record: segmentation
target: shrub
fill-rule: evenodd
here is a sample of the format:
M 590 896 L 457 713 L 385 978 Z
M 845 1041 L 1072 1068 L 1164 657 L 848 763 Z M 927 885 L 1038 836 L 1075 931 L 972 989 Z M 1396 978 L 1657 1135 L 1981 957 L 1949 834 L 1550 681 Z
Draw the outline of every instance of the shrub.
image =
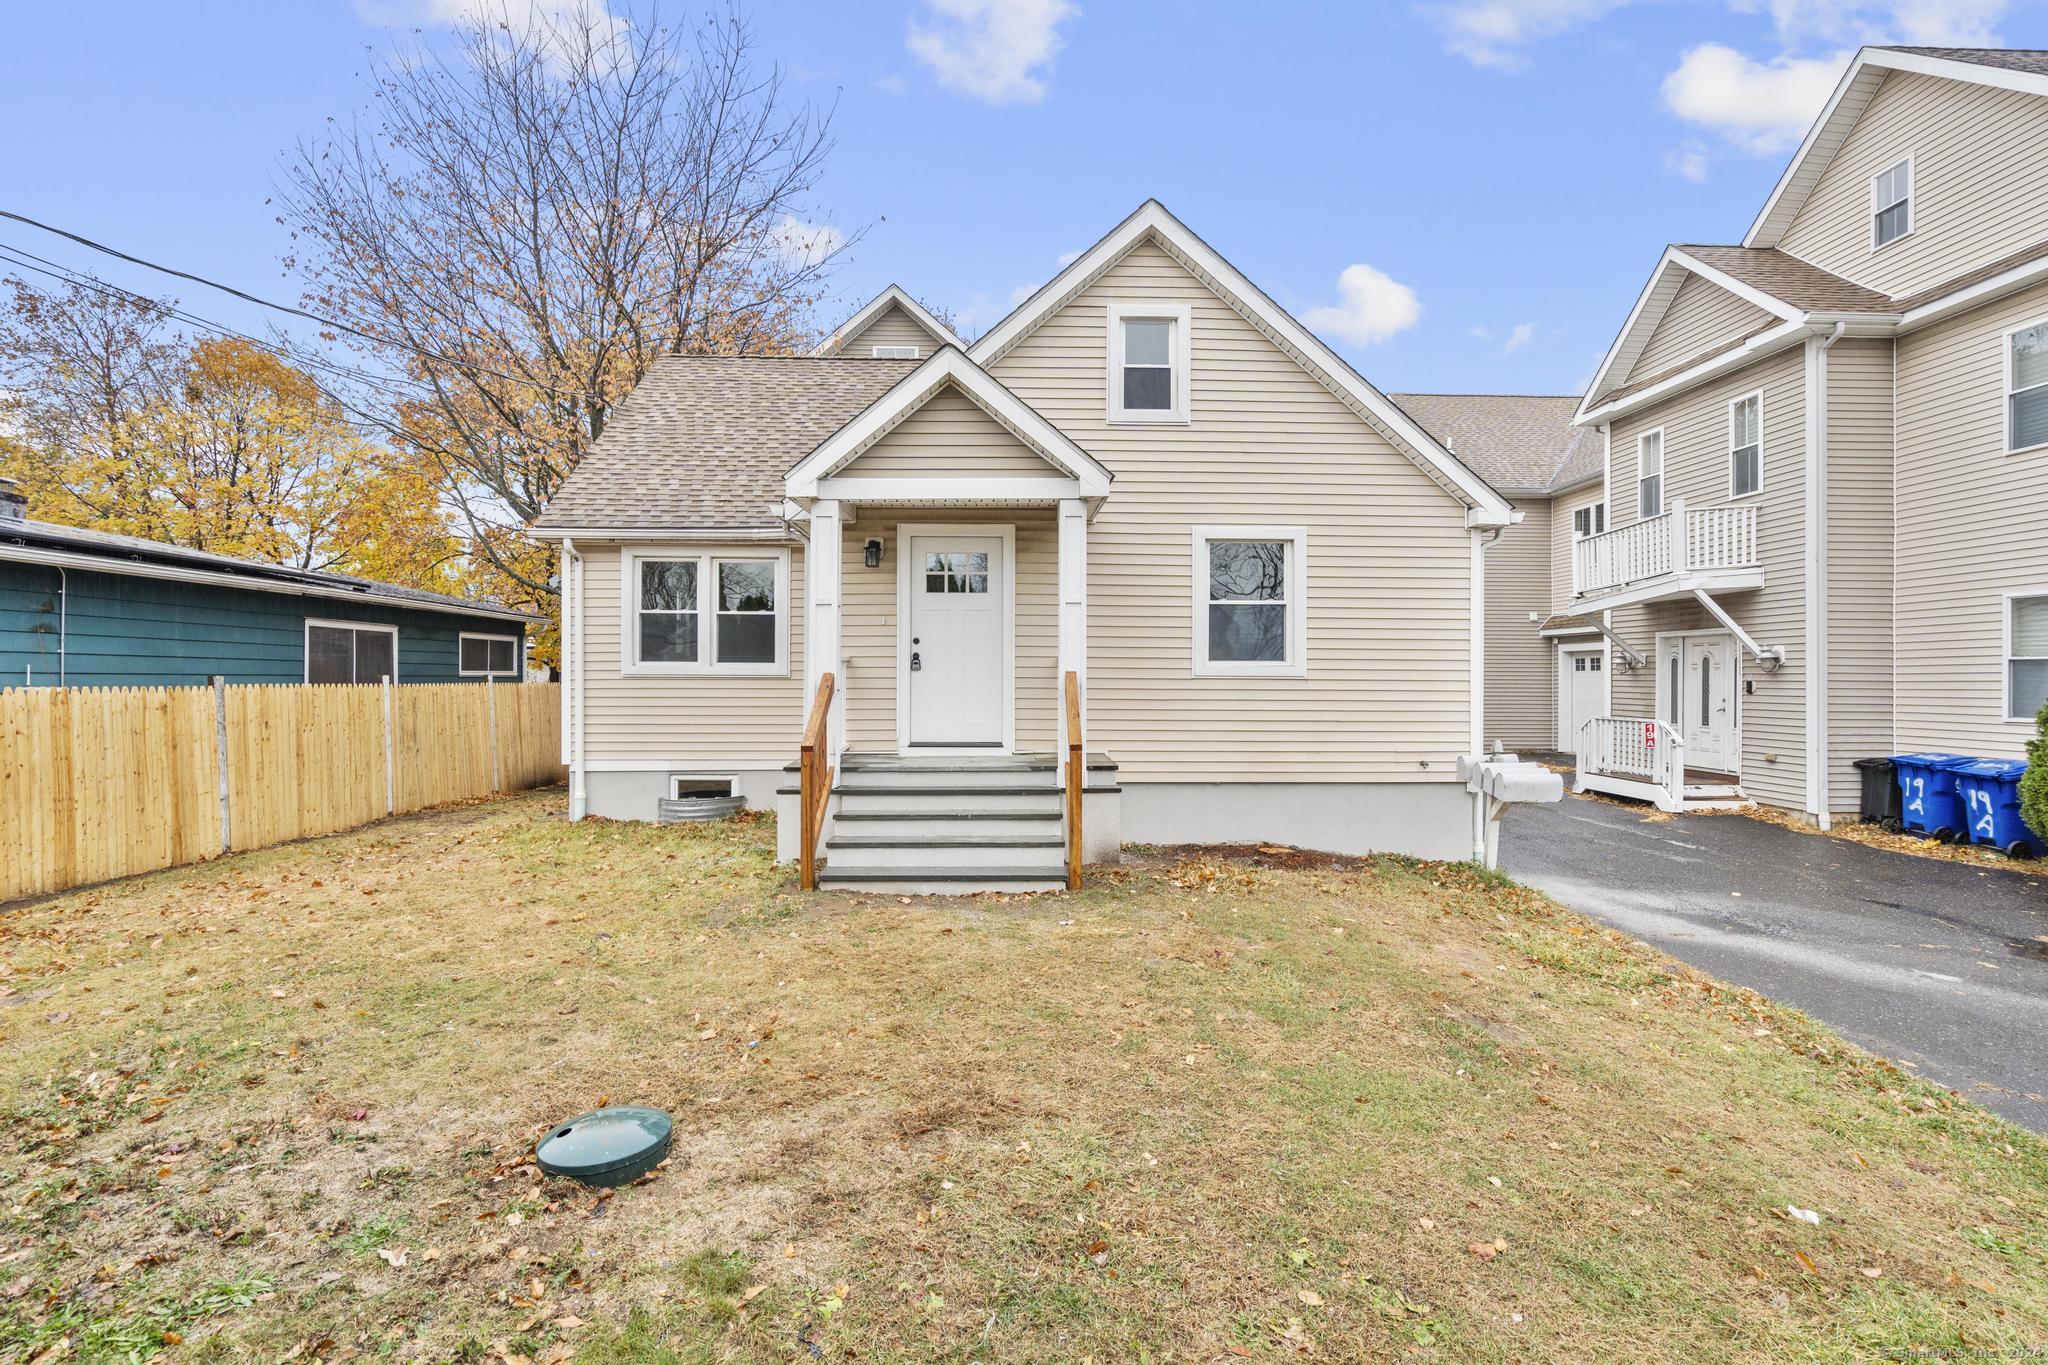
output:
M 2028 745 L 2028 767 L 2020 782 L 2019 791 L 2021 815 L 2026 824 L 2043 839 L 2048 839 L 2048 705 L 2044 705 L 2037 718 L 2037 735 Z

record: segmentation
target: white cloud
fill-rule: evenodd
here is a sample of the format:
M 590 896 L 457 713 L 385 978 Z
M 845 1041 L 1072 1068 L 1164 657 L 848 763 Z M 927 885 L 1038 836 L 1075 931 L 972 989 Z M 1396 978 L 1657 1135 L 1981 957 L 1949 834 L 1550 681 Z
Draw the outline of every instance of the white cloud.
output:
M 1704 182 L 1708 177 L 1709 155 L 1707 145 L 1697 139 L 1688 138 L 1678 146 L 1666 152 L 1664 160 L 1665 169 L 1672 174 L 1696 183 Z
M 993 104 L 1036 103 L 1046 96 L 1046 69 L 1064 44 L 1058 26 L 1079 12 L 1068 0 L 923 0 L 929 18 L 910 20 L 905 47 L 934 74 L 942 87 Z
M 2008 0 L 1731 0 L 1731 8 L 1742 13 L 1766 13 L 1771 17 L 1780 45 L 1792 49 L 1809 43 L 1837 46 L 1900 42 L 1919 45 L 1964 46 L 1998 46 L 1996 26 L 2008 9 Z
M 540 21 L 557 24 L 596 20 L 615 31 L 629 27 L 627 19 L 610 13 L 605 0 L 354 0 L 359 19 L 378 26 L 419 26 L 450 25 L 477 20 L 518 30 Z
M 1061 253 L 1056 259 L 1057 269 L 1063 269 L 1079 259 L 1084 252 L 1078 249 Z
M 1538 41 L 1598 19 L 1630 2 L 1626 0 L 1463 0 L 1459 3 L 1434 6 L 1432 11 L 1445 34 L 1445 49 L 1485 68 L 1518 69 L 1528 64 L 1524 49 Z
M 1413 289 L 1369 265 L 1361 263 L 1347 266 L 1338 277 L 1339 303 L 1309 308 L 1300 319 L 1314 331 L 1330 334 L 1356 345 L 1378 344 L 1415 324 L 1423 309 Z
M 1483 325 L 1473 325 L 1468 328 L 1468 334 L 1477 340 L 1490 340 L 1494 334 L 1491 328 Z
M 1681 119 L 1716 133 L 1753 155 L 1775 153 L 1797 143 L 1836 85 L 1850 54 L 1840 53 L 1824 58 L 1797 58 L 1784 55 L 1762 62 L 1721 44 L 1709 42 L 1688 49 L 1661 86 L 1665 105 Z
M 1501 355 L 1510 355 L 1527 345 L 1536 332 L 1536 324 L 1532 322 L 1526 322 L 1515 325 L 1502 348 Z
M 777 252 L 793 267 L 817 266 L 845 246 L 845 235 L 829 224 L 812 224 L 803 222 L 786 213 L 780 223 L 769 231 L 769 236 Z
M 885 94 L 892 96 L 900 96 L 907 92 L 908 84 L 905 78 L 899 74 L 891 73 L 878 78 L 874 83 L 876 89 Z

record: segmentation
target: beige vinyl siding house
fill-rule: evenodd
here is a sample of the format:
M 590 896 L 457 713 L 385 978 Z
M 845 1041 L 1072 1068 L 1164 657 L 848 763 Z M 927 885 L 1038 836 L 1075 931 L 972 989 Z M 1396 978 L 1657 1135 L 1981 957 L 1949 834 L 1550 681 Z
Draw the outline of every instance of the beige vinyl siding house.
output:
M 1471 857 L 1482 825 L 1456 766 L 1480 743 L 1486 540 L 1514 520 L 1509 503 L 1155 202 L 1150 201 L 969 349 L 893 285 L 804 359 L 667 357 L 650 373 L 536 528 L 563 549 L 571 814 L 651 819 L 666 788 L 711 774 L 779 813 L 784 856 L 822 861 L 821 883 L 913 891 L 1064 886 L 1082 858 L 1114 858 L 1119 843 L 1260 839 L 1342 850 Z M 830 777 L 814 847 L 798 809 L 795 765 L 809 718 Z M 723 573 L 723 555 L 773 561 L 778 588 L 769 604 L 765 570 Z M 875 357 L 874 347 L 914 345 L 918 359 Z M 787 642 L 769 650 L 762 623 L 770 614 Z M 1547 537 L 1538 529 L 1528 560 L 1547 565 Z M 1066 760 L 1073 740 L 1086 740 L 1086 765 Z M 1061 805 L 1070 782 L 1086 819 Z
M 1514 750 L 1551 748 L 1557 723 L 1555 691 L 1549 684 L 1555 646 L 1539 629 L 1552 610 L 1553 509 L 1549 498 L 1517 498 L 1517 507 L 1524 520 L 1506 529 L 1487 553 L 1486 568 L 1491 581 L 1486 603 L 1486 741 Z
M 1578 422 L 1609 439 L 1610 532 L 1597 544 L 1575 546 L 1575 611 L 1600 614 L 1617 642 L 1612 711 L 1580 758 L 1582 783 L 1679 807 L 1754 799 L 1829 822 L 1858 809 L 1857 759 L 1925 749 L 2018 758 L 2031 728 L 2013 691 L 2015 602 L 2048 590 L 2048 447 L 2011 449 L 2008 412 L 2023 329 L 2048 321 L 2048 52 L 1873 47 L 1858 54 L 1741 245 L 1669 247 L 1581 405 Z M 1705 649 L 1733 651 L 1741 667 L 1728 725 L 1737 740 L 1730 773 L 1677 774 L 1672 756 L 1715 752 L 1715 734 L 1673 697 L 1667 639 L 1697 631 Z M 1683 497 L 1688 517 L 1645 521 L 1638 511 L 1639 450 L 1651 431 L 1661 439 L 1664 510 Z M 1747 425 L 1734 406 L 1747 393 L 1761 394 L 1761 486 L 1745 496 Z M 1751 315 L 1726 306 L 1727 326 L 1702 325 L 1700 304 L 1715 291 L 1758 305 Z

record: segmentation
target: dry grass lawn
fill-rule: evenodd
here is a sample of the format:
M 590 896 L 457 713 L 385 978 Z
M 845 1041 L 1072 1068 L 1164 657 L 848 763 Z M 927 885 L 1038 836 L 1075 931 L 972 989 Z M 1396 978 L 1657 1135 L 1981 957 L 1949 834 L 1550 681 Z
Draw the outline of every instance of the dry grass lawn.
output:
M 0 1359 L 692 1361 L 1753 1360 L 1862 1359 L 1920 1351 L 2015 1353 L 2048 1340 L 2048 1145 L 1859 1052 L 1798 1015 L 1698 975 L 1516 886 L 1451 865 L 1163 853 L 1102 876 L 1081 895 L 926 902 L 794 894 L 761 818 L 693 829 L 563 823 L 558 791 L 396 820 L 359 832 L 0 910 Z M 528 1157 L 546 1124 L 607 1100 L 661 1105 L 677 1120 L 673 1159 L 655 1179 L 608 1195 L 539 1176 Z

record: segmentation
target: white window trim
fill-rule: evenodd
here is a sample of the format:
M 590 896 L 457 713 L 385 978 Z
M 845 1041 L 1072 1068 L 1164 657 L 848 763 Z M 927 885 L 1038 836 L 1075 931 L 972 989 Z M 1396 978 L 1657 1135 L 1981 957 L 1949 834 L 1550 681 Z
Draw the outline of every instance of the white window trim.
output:
M 310 630 L 317 627 L 385 633 L 392 637 L 392 665 L 391 680 L 395 685 L 399 680 L 399 630 L 397 626 L 368 622 L 309 617 L 304 620 L 302 640 L 302 682 L 310 683 L 310 665 L 311 661 Z
M 1872 251 L 1882 250 L 1912 236 L 1917 226 L 1917 214 L 1914 202 L 1917 196 L 1917 176 L 1913 154 L 1909 153 L 1903 157 L 1894 160 L 1883 166 L 1869 180 L 1869 238 Z M 1889 241 L 1881 243 L 1877 240 L 1878 215 L 1893 204 L 1878 204 L 1878 185 L 1883 176 L 1902 165 L 1906 168 L 1907 193 L 1902 201 L 1906 206 L 1907 225 L 1904 231 Z
M 1192 530 L 1192 668 L 1196 677 L 1305 677 L 1308 671 L 1306 638 L 1308 532 L 1306 526 L 1246 525 L 1210 525 L 1195 525 Z M 1208 544 L 1214 540 L 1279 541 L 1288 543 L 1286 659 L 1275 662 L 1248 661 L 1222 662 L 1210 660 L 1208 631 L 1209 583 Z
M 1191 402 L 1189 386 L 1192 308 L 1187 304 L 1131 302 L 1111 302 L 1107 306 L 1106 420 L 1114 424 L 1185 425 L 1191 421 Z M 1173 323 L 1170 367 L 1174 402 L 1171 408 L 1159 410 L 1130 410 L 1123 407 L 1123 374 L 1124 334 L 1123 323 L 1127 320 L 1161 320 Z
M 1765 455 L 1765 391 L 1760 388 L 1730 400 L 1727 411 L 1728 497 L 1729 502 L 1744 501 L 1761 496 L 1766 484 Z M 1734 415 L 1739 406 L 1753 398 L 1757 404 L 1757 487 L 1749 492 L 1739 493 L 1736 489 L 1735 440 Z
M 1665 474 L 1668 463 L 1668 451 L 1664 427 L 1660 426 L 1639 434 L 1636 441 L 1635 470 L 1635 490 L 1637 498 L 1637 520 L 1642 521 L 1663 515 L 1666 504 Z M 1659 445 L 1658 497 L 1656 511 L 1649 513 L 1643 513 L 1643 486 L 1646 480 L 1643 470 L 1643 452 L 1645 444 L 1654 435 Z
M 2010 456 L 2048 450 L 2048 442 L 2041 442 L 2025 447 L 2014 447 L 2013 404 L 2014 388 L 2013 339 L 2018 333 L 2048 324 L 2048 318 L 2038 318 L 2007 330 L 2001 338 L 2003 375 L 2002 414 L 2004 452 Z M 2033 385 L 2024 391 L 2030 392 L 2048 385 Z
M 1574 542 L 1606 533 L 1606 519 L 1604 513 L 1606 503 L 1604 499 L 1572 509 L 1571 538 Z M 1596 520 L 1592 514 L 1596 510 L 1600 510 L 1603 514 L 1597 519 L 1600 524 L 1598 529 L 1590 529 L 1583 533 L 1578 530 L 1578 518 L 1582 513 L 1586 515 L 1589 528 L 1593 527 Z
M 2015 605 L 2019 600 L 2048 597 L 2048 585 L 2037 588 L 2010 591 L 2003 594 L 2002 605 L 2002 644 L 2000 656 L 2001 686 L 2001 718 L 2008 724 L 2032 726 L 2036 721 L 2033 715 L 2013 716 L 2012 673 L 2011 665 L 2017 657 L 2032 660 L 2043 656 L 2014 656 L 2013 651 L 2013 622 Z
M 915 359 L 922 359 L 922 347 L 915 345 L 891 344 L 873 344 L 870 349 L 870 358 Z
M 458 634 L 457 671 L 459 677 L 518 677 L 520 672 L 520 642 L 517 636 L 477 632 L 462 632 Z M 489 641 L 503 641 L 511 644 L 513 649 L 513 666 L 510 671 L 494 673 L 488 669 L 476 670 L 465 669 L 461 666 L 462 642 L 477 639 Z
M 732 676 L 785 677 L 790 675 L 790 619 L 794 607 L 789 593 L 790 563 L 787 547 L 693 545 L 636 547 L 622 551 L 620 561 L 620 671 L 622 676 Z M 772 562 L 775 566 L 776 624 L 774 635 L 776 658 L 770 663 L 711 663 L 716 646 L 714 563 L 720 561 Z M 646 560 L 694 560 L 698 562 L 699 661 L 689 663 L 643 662 L 638 657 L 639 564 Z

